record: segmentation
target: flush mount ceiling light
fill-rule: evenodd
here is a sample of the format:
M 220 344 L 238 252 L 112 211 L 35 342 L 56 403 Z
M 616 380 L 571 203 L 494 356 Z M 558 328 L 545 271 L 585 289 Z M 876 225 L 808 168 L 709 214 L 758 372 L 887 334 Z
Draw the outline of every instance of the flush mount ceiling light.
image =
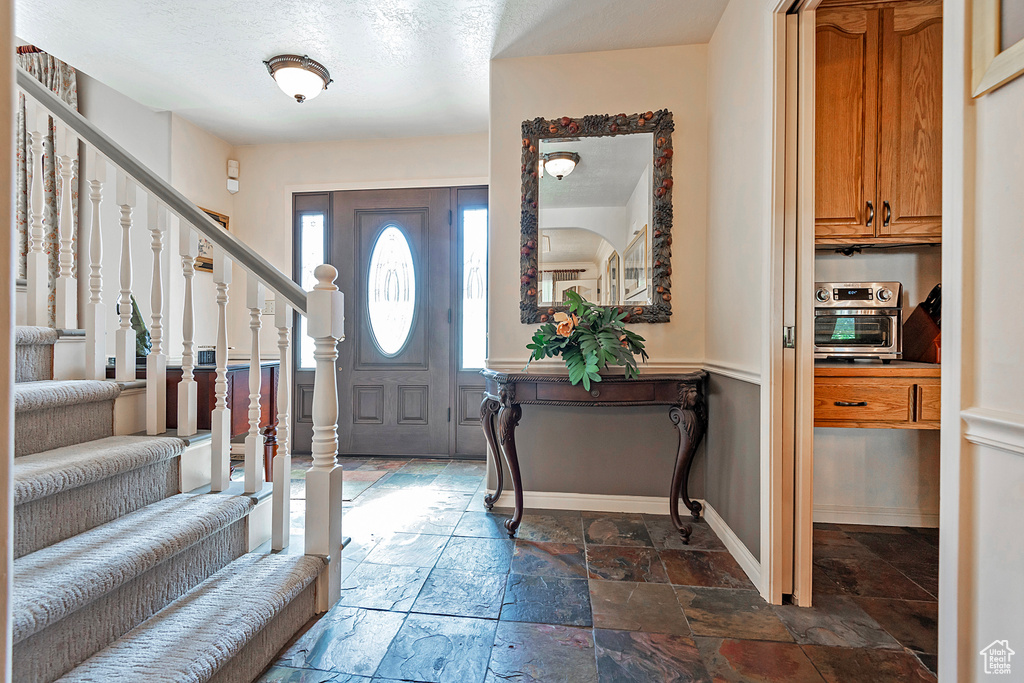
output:
M 275 56 L 264 62 L 270 74 L 282 91 L 300 103 L 314 98 L 332 82 L 328 70 L 321 64 L 305 55 L 295 55 L 287 54 Z
M 573 172 L 580 159 L 579 154 L 574 152 L 552 152 L 542 155 L 544 171 L 549 174 L 560 180 L 566 176 Z

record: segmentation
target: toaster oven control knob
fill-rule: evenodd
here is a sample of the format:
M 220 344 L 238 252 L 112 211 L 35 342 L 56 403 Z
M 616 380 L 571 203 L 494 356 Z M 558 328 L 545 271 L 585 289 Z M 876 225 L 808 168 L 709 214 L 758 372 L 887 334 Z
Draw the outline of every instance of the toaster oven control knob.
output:
M 881 302 L 887 302 L 891 300 L 893 296 L 893 292 L 887 288 L 881 288 L 877 293 L 877 300 Z
M 818 288 L 815 295 L 816 300 L 823 303 L 828 301 L 830 298 L 830 292 L 825 288 Z

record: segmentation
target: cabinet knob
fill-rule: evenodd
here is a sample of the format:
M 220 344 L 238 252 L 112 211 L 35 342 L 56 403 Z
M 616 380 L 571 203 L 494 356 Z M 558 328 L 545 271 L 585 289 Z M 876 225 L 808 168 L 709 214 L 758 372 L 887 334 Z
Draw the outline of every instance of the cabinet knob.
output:
M 589 392 L 592 397 L 596 398 L 600 396 L 600 390 L 596 388 L 594 388 Z

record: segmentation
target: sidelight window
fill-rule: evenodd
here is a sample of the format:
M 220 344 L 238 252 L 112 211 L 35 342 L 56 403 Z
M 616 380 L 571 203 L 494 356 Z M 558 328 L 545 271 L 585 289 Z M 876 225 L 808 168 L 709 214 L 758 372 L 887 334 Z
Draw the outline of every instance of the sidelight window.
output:
M 319 213 L 303 213 L 300 218 L 299 259 L 300 287 L 308 292 L 317 284 L 313 273 L 316 267 L 327 262 L 325 231 L 325 214 Z M 306 334 L 306 318 L 299 315 L 298 336 L 297 344 L 299 351 L 299 368 L 310 369 L 315 367 L 314 353 L 315 347 L 314 340 Z
M 393 358 L 404 348 L 412 330 L 416 301 L 416 285 L 415 268 L 409 243 L 404 233 L 396 225 L 389 225 L 380 234 L 370 253 L 367 284 L 367 309 L 370 329 L 381 354 Z
M 462 216 L 462 331 L 462 354 L 461 365 L 462 369 L 479 369 L 485 367 L 487 328 L 487 209 L 483 208 L 463 209 Z

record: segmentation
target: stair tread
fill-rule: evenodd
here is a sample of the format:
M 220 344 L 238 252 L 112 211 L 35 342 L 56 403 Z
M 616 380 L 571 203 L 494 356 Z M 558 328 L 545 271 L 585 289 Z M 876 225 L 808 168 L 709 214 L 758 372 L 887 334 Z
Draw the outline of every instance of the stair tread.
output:
M 203 539 L 245 516 L 254 506 L 249 498 L 241 496 L 179 494 L 157 502 L 113 521 L 20 558 L 14 561 L 12 598 L 13 640 L 17 642 L 43 629 L 156 566 Z
M 114 400 L 121 392 L 121 387 L 115 383 L 101 380 L 41 380 L 17 383 L 14 387 L 15 403 L 15 414 L 36 410 Z
M 15 506 L 98 481 L 128 471 L 180 455 L 185 449 L 185 443 L 178 438 L 127 436 L 112 436 L 84 443 L 17 457 L 13 463 Z
M 327 563 L 321 558 L 305 555 L 270 555 L 248 554 L 231 563 L 112 644 L 91 657 L 59 680 L 67 683 L 121 680 L 176 683 L 201 683 L 208 680 L 232 658 L 322 572 Z
M 43 345 L 54 345 L 60 336 L 57 330 L 49 327 L 33 326 L 16 326 L 15 331 L 15 340 L 16 346 Z

